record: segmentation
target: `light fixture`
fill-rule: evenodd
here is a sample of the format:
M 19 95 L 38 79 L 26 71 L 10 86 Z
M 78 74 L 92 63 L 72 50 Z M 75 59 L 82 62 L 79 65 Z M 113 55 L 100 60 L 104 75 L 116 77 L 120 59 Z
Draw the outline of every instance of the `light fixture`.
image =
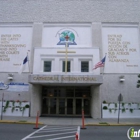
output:
M 120 76 L 119 79 L 120 77 L 120 82 L 124 82 L 125 81 L 125 77 L 124 79 L 125 76 Z
M 8 80 L 13 80 L 13 74 L 8 74 Z
M 84 99 L 86 96 L 84 93 L 83 95 Z
M 52 97 L 53 97 L 53 93 L 49 93 L 49 96 Z

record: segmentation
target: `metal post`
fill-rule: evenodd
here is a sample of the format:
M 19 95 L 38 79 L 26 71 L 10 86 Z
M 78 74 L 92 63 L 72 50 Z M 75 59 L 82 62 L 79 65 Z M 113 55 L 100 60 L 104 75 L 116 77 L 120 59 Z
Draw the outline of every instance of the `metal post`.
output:
M 2 97 L 2 101 L 1 114 L 1 121 L 3 118 L 3 105 L 4 93 L 3 93 Z
M 9 85 L 8 84 L 4 84 L 4 82 L 0 82 L 0 90 L 5 90 L 9 88 Z M 4 93 L 3 93 L 2 97 L 2 101 L 1 114 L 1 121 L 3 117 L 3 105 Z
M 120 102 L 123 101 L 123 97 L 121 93 L 120 93 L 118 97 L 119 104 L 118 117 L 118 123 L 119 123 L 120 111 Z
M 65 67 L 65 73 L 67 73 L 67 51 L 68 53 L 67 48 L 68 43 L 66 41 L 66 54 Z
M 119 125 L 119 121 L 120 113 L 120 99 L 119 101 L 119 105 L 118 116 L 118 123 Z

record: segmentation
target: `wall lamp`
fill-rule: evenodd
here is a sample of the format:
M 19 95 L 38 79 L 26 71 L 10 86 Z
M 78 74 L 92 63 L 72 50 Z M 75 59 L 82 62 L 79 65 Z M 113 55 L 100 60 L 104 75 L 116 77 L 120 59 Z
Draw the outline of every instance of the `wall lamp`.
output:
M 125 80 L 125 76 L 120 76 L 119 79 L 120 77 L 120 82 L 124 82 Z
M 13 76 L 15 75 L 11 74 L 8 74 L 8 80 L 13 80 Z

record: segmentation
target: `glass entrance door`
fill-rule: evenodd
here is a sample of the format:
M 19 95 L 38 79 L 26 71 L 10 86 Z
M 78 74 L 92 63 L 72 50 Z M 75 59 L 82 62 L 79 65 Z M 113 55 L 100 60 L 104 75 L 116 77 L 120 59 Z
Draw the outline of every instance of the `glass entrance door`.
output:
M 84 111 L 85 115 L 89 115 L 90 113 L 90 99 L 82 99 L 84 100 L 83 104 L 84 102 Z
M 73 100 L 75 99 L 67 99 L 67 114 L 73 114 Z
M 76 109 L 75 107 L 76 111 L 76 115 L 81 115 L 82 109 L 82 99 L 76 99 Z
M 50 98 L 50 114 L 56 114 L 56 98 Z
M 43 114 L 48 114 L 49 112 L 49 99 L 44 97 L 43 99 L 42 106 L 43 106 L 42 111 Z
M 48 88 L 46 87 L 43 88 L 42 99 L 42 115 L 46 115 L 61 116 L 74 116 L 74 115 L 78 116 L 82 115 L 82 109 L 84 109 L 85 115 L 90 115 L 90 94 L 89 88 L 85 87 L 81 88 L 82 87 L 74 87 L 76 88 L 68 87 L 61 87 L 57 88 L 53 87 L 54 88 L 50 87 Z
M 58 114 L 65 114 L 65 98 L 60 99 L 62 98 L 57 99 L 59 100 L 59 109 L 57 110 L 59 110 Z
M 82 113 L 82 109 L 84 109 L 85 115 L 89 115 L 90 113 L 90 99 L 85 99 L 79 98 L 73 99 L 75 98 L 44 98 L 43 100 L 43 104 L 42 113 L 45 114 L 49 114 L 56 115 L 54 114 L 63 115 L 81 115 Z

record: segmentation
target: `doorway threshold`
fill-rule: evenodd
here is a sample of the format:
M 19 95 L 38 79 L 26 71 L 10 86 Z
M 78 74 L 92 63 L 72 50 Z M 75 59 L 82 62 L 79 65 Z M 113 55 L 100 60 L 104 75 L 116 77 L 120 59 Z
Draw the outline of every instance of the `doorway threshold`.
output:
M 81 118 L 83 116 L 81 115 L 53 115 L 43 114 L 39 117 L 55 117 L 68 118 Z M 91 116 L 90 115 L 86 115 L 83 117 L 87 118 L 91 118 Z

